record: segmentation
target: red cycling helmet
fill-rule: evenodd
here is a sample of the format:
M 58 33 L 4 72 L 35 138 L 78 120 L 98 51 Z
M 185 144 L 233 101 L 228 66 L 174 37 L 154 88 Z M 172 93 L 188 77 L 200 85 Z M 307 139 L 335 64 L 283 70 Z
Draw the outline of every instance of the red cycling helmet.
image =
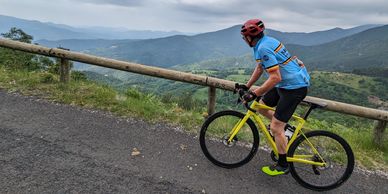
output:
M 245 36 L 249 36 L 253 37 L 257 36 L 266 29 L 263 22 L 259 19 L 251 19 L 247 21 L 246 21 L 242 27 L 241 32 L 242 35 Z
M 249 45 L 252 47 L 252 40 L 265 30 L 265 27 L 263 22 L 259 19 L 251 19 L 247 21 L 244 24 L 241 28 L 241 33 L 243 37 L 243 38 L 247 43 Z

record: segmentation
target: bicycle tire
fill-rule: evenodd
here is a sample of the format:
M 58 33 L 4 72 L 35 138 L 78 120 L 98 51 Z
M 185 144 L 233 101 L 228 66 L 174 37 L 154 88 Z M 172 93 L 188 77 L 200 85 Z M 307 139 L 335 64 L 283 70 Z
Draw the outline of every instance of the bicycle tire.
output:
M 204 123 L 201 128 L 199 139 L 201 148 L 205 156 L 214 164 L 221 167 L 230 169 L 239 167 L 249 162 L 253 158 L 257 151 L 259 143 L 259 135 L 256 127 L 252 120 L 248 119 L 244 125 L 245 134 L 251 133 L 252 137 L 248 139 L 252 139 L 252 144 L 247 144 L 248 146 L 237 145 L 238 138 L 236 138 L 234 146 L 240 152 L 236 152 L 230 155 L 230 158 L 238 156 L 235 155 L 241 154 L 244 156 L 240 159 L 239 157 L 236 161 L 230 162 L 223 161 L 216 155 L 225 156 L 221 153 L 221 149 L 225 148 L 232 148 L 225 144 L 225 134 L 229 133 L 233 127 L 227 127 L 226 131 L 222 134 L 216 135 L 219 137 L 214 137 L 215 135 L 209 130 L 212 130 L 212 124 L 217 124 L 218 120 L 223 123 L 223 117 L 226 120 L 230 117 L 236 121 L 231 122 L 231 126 L 234 125 L 246 115 L 236 111 L 229 110 L 216 113 L 210 116 Z M 219 146 L 218 150 L 209 149 L 213 146 Z M 244 150 L 249 152 L 246 155 L 241 153 Z M 244 130 L 240 130 L 236 136 L 238 136 Z M 224 151 L 227 152 L 227 149 L 225 149 Z M 221 135 L 223 137 L 220 139 Z M 245 142 L 241 143 L 244 144 Z
M 307 137 L 317 149 L 327 163 L 327 165 L 321 169 L 312 165 L 303 164 L 299 163 L 290 163 L 290 171 L 294 179 L 303 186 L 309 189 L 320 191 L 325 191 L 333 189 L 338 187 L 348 180 L 352 173 L 354 168 L 354 155 L 352 150 L 350 146 L 343 138 L 338 135 L 331 132 L 318 130 L 306 133 L 305 136 L 301 135 L 296 139 L 290 147 L 288 152 L 288 156 L 292 157 L 296 152 L 302 152 L 307 150 L 302 146 L 303 142 L 307 142 L 305 137 Z M 331 181 L 320 175 L 330 175 L 325 171 L 334 169 L 334 175 L 339 177 Z M 304 165 L 311 169 L 303 170 L 295 165 Z M 310 181 L 307 176 L 302 175 L 302 173 L 307 173 L 308 176 L 312 175 Z M 337 154 L 342 150 L 345 154 Z M 343 164 L 344 169 L 343 173 L 341 173 L 342 166 Z M 323 145 L 324 147 L 328 150 L 322 150 Z M 330 141 L 335 141 L 332 143 L 327 143 Z M 320 160 L 317 156 L 316 160 Z M 315 143 L 319 144 L 321 145 L 315 145 Z M 330 159 L 327 157 L 331 157 Z

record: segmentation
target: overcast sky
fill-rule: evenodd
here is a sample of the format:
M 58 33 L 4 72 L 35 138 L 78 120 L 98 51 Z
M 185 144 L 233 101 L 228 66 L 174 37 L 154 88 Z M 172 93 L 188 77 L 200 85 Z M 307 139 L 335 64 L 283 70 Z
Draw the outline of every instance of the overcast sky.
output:
M 346 28 L 366 24 L 388 24 L 388 0 L 0 0 L 0 14 L 26 19 L 65 24 L 75 26 L 92 26 L 123 27 L 128 29 L 147 30 L 160 30 L 165 31 L 176 30 L 186 32 L 204 32 L 222 29 L 241 23 L 250 18 L 261 18 L 268 28 L 284 31 L 308 32 L 338 27 Z

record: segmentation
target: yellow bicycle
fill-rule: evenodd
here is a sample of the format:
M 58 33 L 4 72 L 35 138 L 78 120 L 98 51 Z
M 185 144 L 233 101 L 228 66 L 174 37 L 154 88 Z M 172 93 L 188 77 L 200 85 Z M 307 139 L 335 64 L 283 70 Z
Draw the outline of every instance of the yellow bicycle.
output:
M 298 183 L 307 188 L 320 191 L 333 189 L 341 185 L 349 178 L 353 171 L 354 165 L 354 156 L 351 148 L 347 142 L 341 137 L 331 132 L 320 130 L 309 131 L 302 129 L 311 111 L 317 108 L 324 108 L 325 104 L 309 103 L 309 108 L 302 117 L 295 115 L 291 117 L 296 120 L 297 125 L 289 139 L 287 147 L 287 160 L 290 165 L 290 171 L 292 175 Z M 213 163 L 218 166 L 225 168 L 234 168 L 239 167 L 247 163 L 253 158 L 257 151 L 259 144 L 259 134 L 256 125 L 260 128 L 270 147 L 272 160 L 277 161 L 278 153 L 274 139 L 264 123 L 261 115 L 256 114 L 256 110 L 261 109 L 265 109 L 274 110 L 274 109 L 258 102 L 260 98 L 256 98 L 251 105 L 244 104 L 247 110 L 245 114 L 233 110 L 229 110 L 218 112 L 210 116 L 204 123 L 201 129 L 199 138 L 201 148 L 205 156 Z M 244 95 L 240 93 L 240 99 Z M 255 124 L 252 119 L 257 123 Z

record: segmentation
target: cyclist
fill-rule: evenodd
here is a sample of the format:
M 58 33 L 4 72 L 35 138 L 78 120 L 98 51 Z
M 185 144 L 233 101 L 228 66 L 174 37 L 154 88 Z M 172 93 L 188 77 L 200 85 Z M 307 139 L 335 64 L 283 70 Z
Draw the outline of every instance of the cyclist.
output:
M 263 22 L 259 19 L 251 19 L 244 23 L 241 29 L 242 37 L 249 46 L 253 48 L 254 57 L 257 62 L 256 66 L 249 81 L 244 85 L 239 86 L 248 92 L 243 97 L 244 102 L 249 102 L 257 98 L 257 96 L 263 96 L 260 102 L 271 107 L 276 107 L 276 111 L 264 110 L 259 110 L 260 113 L 271 120 L 270 127 L 271 132 L 274 137 L 279 154 L 278 162 L 274 165 L 262 167 L 262 171 L 269 175 L 274 176 L 289 173 L 289 168 L 286 159 L 286 154 L 287 140 L 285 136 L 285 128 L 288 122 L 295 110 L 298 104 L 304 99 L 307 94 L 307 88 L 309 84 L 310 77 L 302 62 L 295 57 L 292 57 L 286 49 L 284 45 L 277 40 L 264 34 L 265 27 Z M 268 78 L 261 86 L 254 90 L 248 90 L 259 78 L 265 71 Z

